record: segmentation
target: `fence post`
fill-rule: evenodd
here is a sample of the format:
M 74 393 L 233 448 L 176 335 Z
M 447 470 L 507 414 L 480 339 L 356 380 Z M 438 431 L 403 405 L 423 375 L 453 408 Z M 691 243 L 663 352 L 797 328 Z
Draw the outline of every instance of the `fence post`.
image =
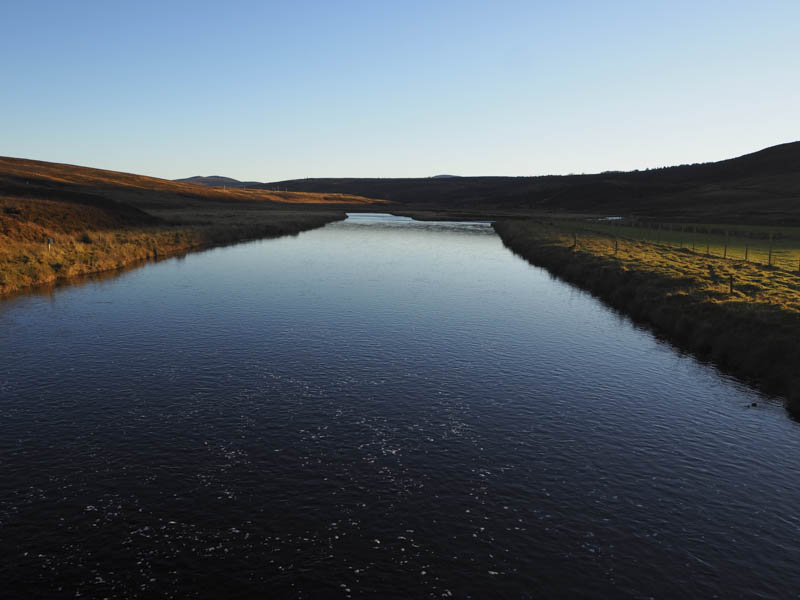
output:
M 746 244 L 745 249 L 745 254 L 744 259 L 746 263 L 748 260 L 749 245 Z
M 772 267 L 772 264 L 773 236 L 771 232 L 770 237 L 769 253 L 768 262 L 768 266 Z
M 615 236 L 614 243 L 614 255 L 617 256 L 618 250 L 618 240 Z
M 727 251 L 729 238 L 729 234 L 730 233 L 726 232 L 725 242 L 724 245 L 724 249 L 723 258 L 727 258 Z

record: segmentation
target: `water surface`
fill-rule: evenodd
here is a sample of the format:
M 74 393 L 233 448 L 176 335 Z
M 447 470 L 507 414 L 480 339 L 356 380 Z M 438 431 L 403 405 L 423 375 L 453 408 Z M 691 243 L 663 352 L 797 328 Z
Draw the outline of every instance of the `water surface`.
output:
M 0 577 L 9 596 L 335 597 L 655 597 L 787 598 L 798 595 L 800 431 L 777 404 L 659 341 L 593 299 L 509 253 L 487 223 L 425 223 L 378 215 L 360 215 L 299 236 L 242 244 L 154 264 L 112 279 L 0 303 Z

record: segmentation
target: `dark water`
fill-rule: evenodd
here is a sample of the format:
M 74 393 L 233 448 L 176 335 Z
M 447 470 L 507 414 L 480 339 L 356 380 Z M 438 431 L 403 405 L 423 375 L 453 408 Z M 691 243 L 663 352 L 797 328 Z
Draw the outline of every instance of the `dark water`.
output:
M 658 341 L 595 301 L 509 253 L 486 224 L 428 224 L 364 216 L 298 236 L 228 247 L 144 267 L 112 280 L 59 290 L 51 296 L 28 296 L 0 303 L 0 579 L 5 597 L 473 597 L 788 598 L 800 591 L 800 430 L 780 406 Z

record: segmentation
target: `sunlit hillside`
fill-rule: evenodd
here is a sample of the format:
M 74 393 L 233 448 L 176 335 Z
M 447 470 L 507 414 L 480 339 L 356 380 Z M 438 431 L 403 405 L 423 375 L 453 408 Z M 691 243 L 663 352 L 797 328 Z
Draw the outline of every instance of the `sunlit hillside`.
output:
M 343 208 L 365 206 L 373 201 L 351 195 L 253 190 L 227 190 L 170 181 L 140 175 L 14 158 L 0 158 L 0 294 L 66 277 L 118 268 L 139 260 L 160 258 L 196 248 L 242 240 L 302 231 L 344 217 Z

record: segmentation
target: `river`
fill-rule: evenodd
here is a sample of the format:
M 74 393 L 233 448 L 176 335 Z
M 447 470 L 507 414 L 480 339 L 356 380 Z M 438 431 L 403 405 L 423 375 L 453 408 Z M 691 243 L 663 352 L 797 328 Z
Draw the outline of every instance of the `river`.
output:
M 588 597 L 641 598 L 795 598 L 800 588 L 800 477 L 800 428 L 776 402 L 659 340 L 593 298 L 511 254 L 486 223 L 425 223 L 384 215 L 352 215 L 348 220 L 292 237 L 238 244 L 148 265 L 117 277 L 0 302 L 0 575 L 7 597 L 274 597 L 489 598 Z

